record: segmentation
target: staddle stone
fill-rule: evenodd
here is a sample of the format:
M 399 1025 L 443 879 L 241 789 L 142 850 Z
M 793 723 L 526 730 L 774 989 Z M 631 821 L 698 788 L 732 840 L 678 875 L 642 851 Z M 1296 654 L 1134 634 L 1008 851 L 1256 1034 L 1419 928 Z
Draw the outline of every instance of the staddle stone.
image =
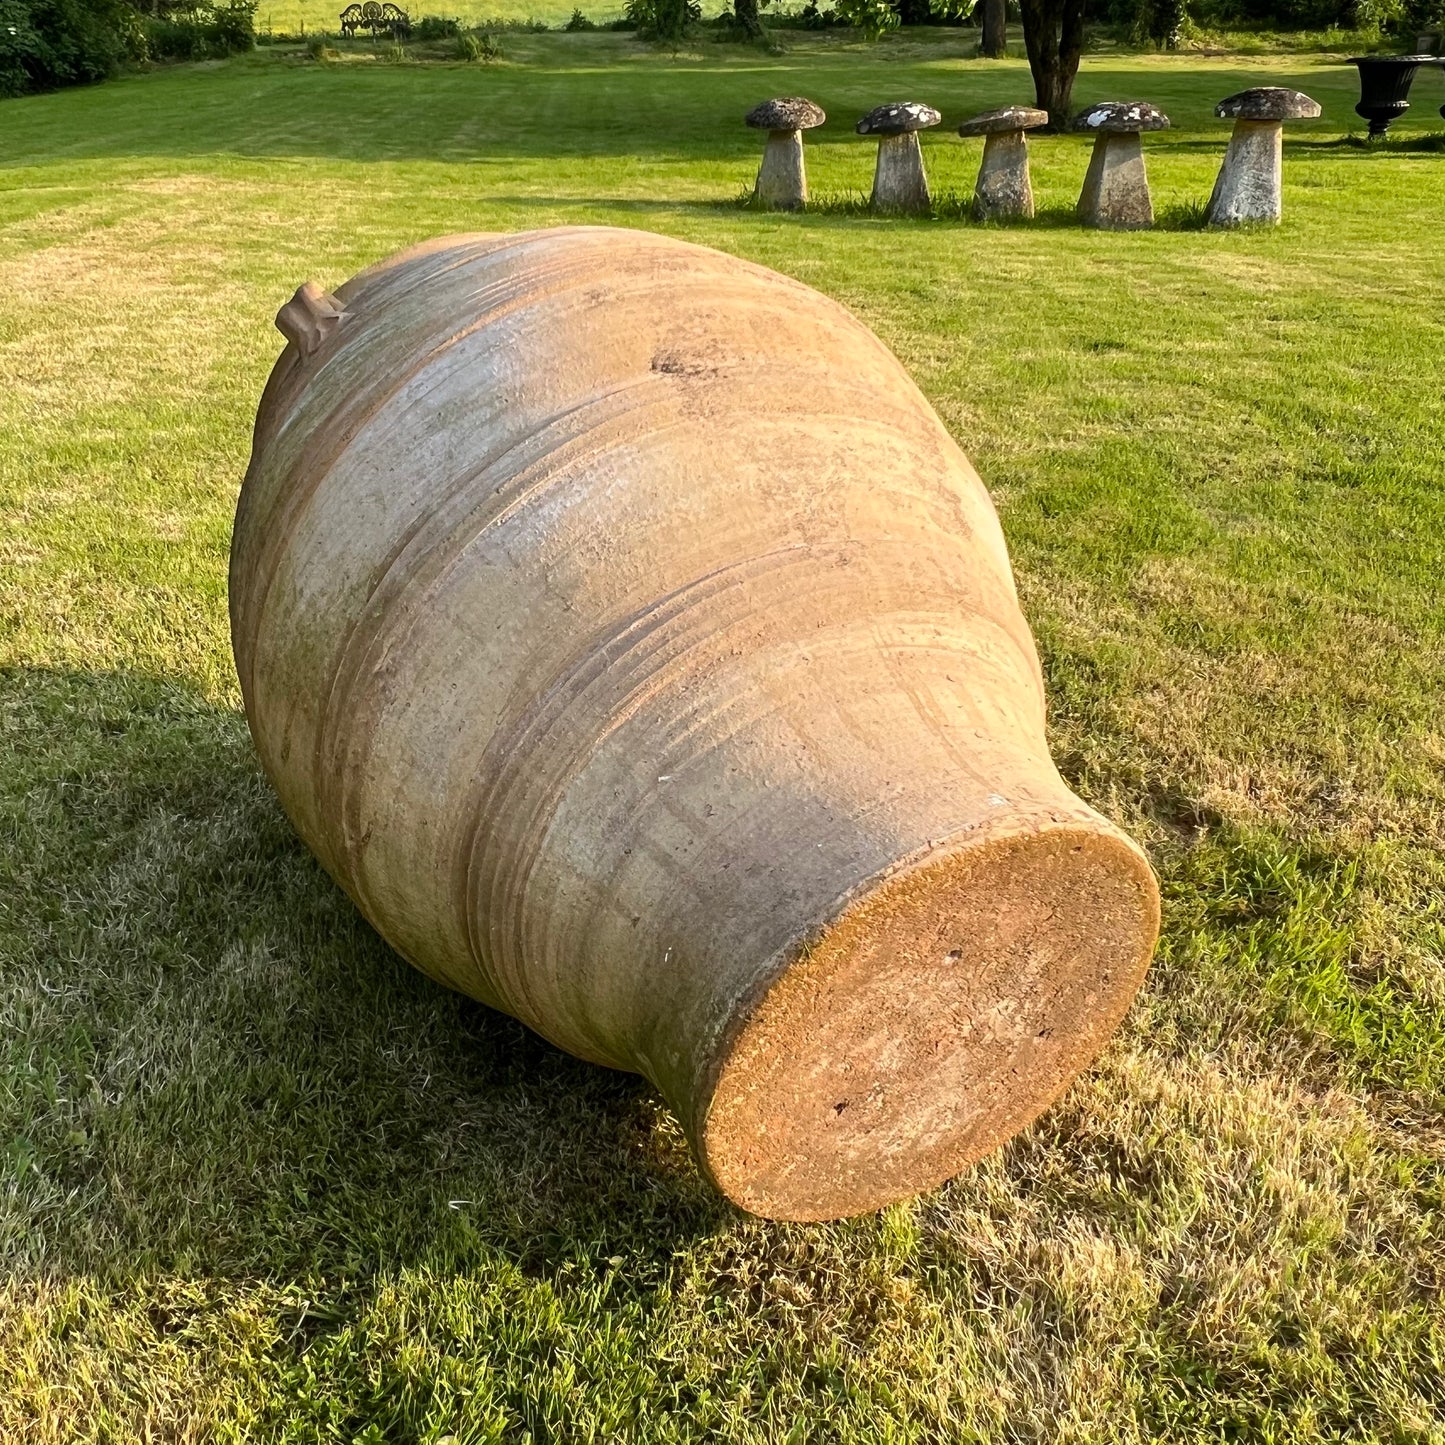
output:
M 768 138 L 753 192 L 757 202 L 765 208 L 777 210 L 797 210 L 807 202 L 807 189 L 803 150 L 802 131 L 822 125 L 827 117 L 821 107 L 804 97 L 779 97 L 762 102 L 747 113 L 744 123 L 752 128 L 767 130 Z
M 981 220 L 1032 217 L 1035 209 L 1028 166 L 1027 130 L 1046 125 L 1049 119 L 1047 112 L 1033 107 L 1011 106 L 984 113 L 962 123 L 957 130 L 961 137 L 984 135 L 985 148 L 975 189 L 973 209 L 975 217 Z
M 1074 129 L 1096 134 L 1096 141 L 1077 209 L 1082 222 L 1098 229 L 1122 230 L 1146 228 L 1153 224 L 1153 211 L 1139 134 L 1168 127 L 1168 117 L 1148 102 L 1128 102 L 1102 102 L 1081 113 L 1074 122 Z
M 1316 118 L 1321 112 L 1320 104 L 1301 92 L 1282 87 L 1260 87 L 1239 92 L 1220 102 L 1214 110 L 1218 118 L 1235 118 L 1235 127 L 1210 200 L 1206 219 L 1213 226 L 1232 226 L 1246 223 L 1277 224 L 1282 217 L 1282 129 L 1284 120 Z

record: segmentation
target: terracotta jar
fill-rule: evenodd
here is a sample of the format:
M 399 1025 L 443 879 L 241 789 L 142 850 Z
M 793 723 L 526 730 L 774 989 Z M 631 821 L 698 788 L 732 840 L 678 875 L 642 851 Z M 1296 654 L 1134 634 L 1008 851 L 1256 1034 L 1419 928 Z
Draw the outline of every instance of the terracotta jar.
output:
M 720 253 L 633 230 L 574 228 L 441 239 L 400 254 L 328 294 L 306 286 L 277 318 L 290 339 L 262 399 L 233 541 L 230 613 L 247 716 L 264 766 L 301 835 L 387 941 L 431 977 L 510 1013 L 576 1056 L 648 1076 L 679 1114 L 709 1178 L 748 1211 L 815 1220 L 873 1209 L 942 1181 L 1031 1121 L 1097 1053 L 1138 989 L 1157 934 L 1158 891 L 1141 850 L 1067 789 L 1048 756 L 1041 673 L 987 491 L 900 364 L 848 311 L 802 284 Z

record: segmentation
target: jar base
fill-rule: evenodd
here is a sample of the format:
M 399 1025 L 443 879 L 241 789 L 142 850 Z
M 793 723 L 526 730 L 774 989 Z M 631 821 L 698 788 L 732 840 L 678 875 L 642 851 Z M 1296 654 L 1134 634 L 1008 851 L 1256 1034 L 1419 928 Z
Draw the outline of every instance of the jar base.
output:
M 1069 820 L 947 845 L 857 897 L 773 982 L 734 1030 L 719 1062 L 697 1142 L 704 1167 L 724 1194 L 749 1212 L 780 1219 L 818 1222 L 872 1211 L 944 1182 L 1038 1117 L 1104 1046 L 1142 982 L 1159 928 L 1157 892 L 1143 853 L 1115 829 Z

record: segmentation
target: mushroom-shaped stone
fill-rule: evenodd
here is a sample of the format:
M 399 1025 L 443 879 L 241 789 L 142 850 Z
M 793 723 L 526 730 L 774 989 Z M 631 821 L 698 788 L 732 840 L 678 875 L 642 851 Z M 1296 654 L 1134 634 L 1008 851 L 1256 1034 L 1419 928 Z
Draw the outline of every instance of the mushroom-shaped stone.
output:
M 857 121 L 856 130 L 859 135 L 876 135 L 880 140 L 871 200 L 873 210 L 909 213 L 926 213 L 932 204 L 916 132 L 939 124 L 941 116 L 937 110 L 919 102 L 892 102 L 877 107 Z
M 807 192 L 803 153 L 802 131 L 822 125 L 826 118 L 824 111 L 812 101 L 802 97 L 779 97 L 762 102 L 747 113 L 744 119 L 747 126 L 768 131 L 768 138 L 755 186 L 755 198 L 761 206 L 771 209 L 798 209 L 806 202 Z
M 958 133 L 962 137 L 985 136 L 984 152 L 974 192 L 974 214 L 979 220 L 1034 216 L 1035 210 L 1028 165 L 1026 131 L 1048 124 L 1049 117 L 1047 111 L 1025 106 L 1009 106 L 975 116 L 959 126 Z
M 1140 138 L 1141 133 L 1166 128 L 1170 121 L 1160 110 L 1146 102 L 1100 102 L 1081 113 L 1072 123 L 1075 130 L 1094 133 L 1097 137 L 1077 209 L 1082 222 L 1099 229 L 1133 229 L 1149 227 L 1154 220 Z
M 1281 87 L 1263 87 L 1244 90 L 1221 101 L 1215 108 L 1215 116 L 1236 122 L 1209 205 L 1206 219 L 1210 225 L 1230 226 L 1248 222 L 1278 224 L 1282 213 L 1282 127 L 1285 120 L 1314 119 L 1321 114 L 1321 105 L 1301 92 Z

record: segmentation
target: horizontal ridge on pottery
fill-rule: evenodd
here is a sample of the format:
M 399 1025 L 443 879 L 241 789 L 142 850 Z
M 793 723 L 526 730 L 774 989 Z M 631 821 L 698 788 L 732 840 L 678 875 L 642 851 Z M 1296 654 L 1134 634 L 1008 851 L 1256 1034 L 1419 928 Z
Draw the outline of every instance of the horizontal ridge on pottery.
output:
M 633 230 L 570 228 L 508 236 L 450 236 L 399 254 L 338 289 L 315 341 L 287 346 L 263 395 L 233 540 L 230 607 L 238 673 L 260 759 L 302 837 L 390 944 L 431 977 L 506 1011 L 581 1058 L 646 1074 L 678 1112 L 707 1175 L 743 1208 L 784 1218 L 831 1218 L 877 1207 L 944 1180 L 1034 1118 L 1103 1045 L 1141 981 L 1157 930 L 1157 889 L 1140 850 L 1068 790 L 1047 755 L 1041 675 L 992 505 L 977 476 L 894 357 L 844 309 L 803 285 L 721 253 Z

